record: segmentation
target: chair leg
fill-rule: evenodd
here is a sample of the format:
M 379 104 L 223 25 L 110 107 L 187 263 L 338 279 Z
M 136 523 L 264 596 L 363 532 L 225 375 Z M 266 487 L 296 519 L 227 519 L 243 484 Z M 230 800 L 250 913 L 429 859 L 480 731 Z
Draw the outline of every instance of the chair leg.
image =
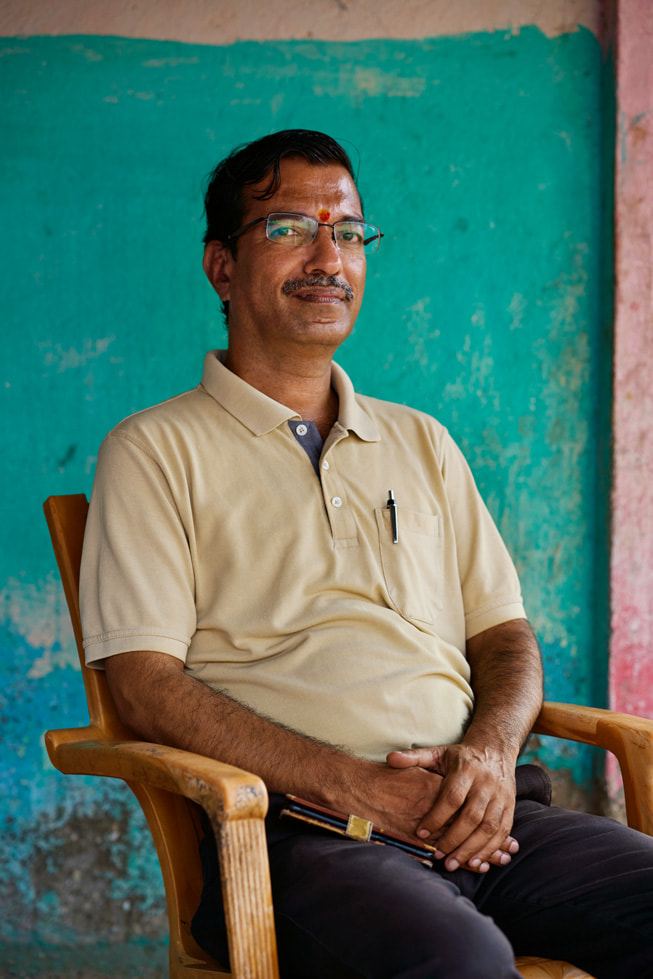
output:
M 236 819 L 214 824 L 220 862 L 223 896 L 229 939 L 231 966 L 235 979 L 275 979 L 279 977 L 271 890 L 264 825 L 261 820 L 240 820 Z

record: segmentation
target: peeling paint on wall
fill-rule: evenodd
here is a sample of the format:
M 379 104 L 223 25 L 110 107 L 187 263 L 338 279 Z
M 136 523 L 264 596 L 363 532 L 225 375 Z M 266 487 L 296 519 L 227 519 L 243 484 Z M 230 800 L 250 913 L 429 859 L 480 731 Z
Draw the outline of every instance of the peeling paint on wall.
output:
M 263 5 L 257 0 L 222 0 L 218 6 L 211 0 L 187 0 L 181 5 L 171 0 L 151 0 L 135 4 L 129 0 L 112 0 L 112 4 L 90 4 L 82 0 L 22 0 L 21 4 L 11 5 L 0 14 L 0 35 L 36 35 L 95 34 L 182 41 L 190 43 L 224 45 L 244 40 L 264 40 L 311 39 L 347 41 L 375 38 L 407 38 L 455 35 L 467 32 L 496 31 L 519 33 L 521 28 L 536 25 L 549 37 L 575 31 L 581 26 L 600 34 L 601 5 L 595 0 L 504 0 L 497 2 L 470 0 L 405 0 L 400 4 L 393 0 L 331 0 L 308 8 L 303 0 L 277 0 Z
M 128 849 L 144 828 L 125 790 L 105 782 L 62 778 L 50 768 L 41 740 L 44 729 L 87 722 L 79 671 L 40 507 L 47 494 L 90 490 L 95 454 L 105 432 L 124 415 L 198 383 L 203 353 L 224 339 L 217 304 L 201 272 L 201 187 L 203 175 L 236 143 L 284 126 L 322 127 L 344 142 L 359 165 L 367 214 L 387 235 L 369 271 L 366 302 L 354 335 L 339 358 L 362 392 L 413 404 L 438 416 L 462 445 L 521 572 L 527 605 L 542 640 L 550 698 L 597 703 L 603 690 L 605 637 L 596 597 L 606 558 L 597 525 L 599 449 L 596 397 L 606 350 L 600 343 L 601 274 L 598 243 L 602 175 L 600 150 L 602 62 L 598 42 L 587 29 L 550 39 L 533 27 L 519 31 L 417 41 L 241 43 L 222 48 L 98 37 L 7 39 L 0 63 L 5 149 L 0 201 L 5 238 L 0 292 L 6 309 L 3 427 L 3 546 L 1 560 L 0 702 L 7 782 L 15 791 L 0 813 L 2 876 L 12 884 L 2 900 L 0 939 L 96 943 L 99 934 L 120 939 L 135 933 L 150 938 L 163 930 L 161 883 L 151 848 Z M 548 745 L 539 749 L 547 765 L 569 769 L 571 782 L 584 787 L 593 774 L 593 758 L 580 747 Z

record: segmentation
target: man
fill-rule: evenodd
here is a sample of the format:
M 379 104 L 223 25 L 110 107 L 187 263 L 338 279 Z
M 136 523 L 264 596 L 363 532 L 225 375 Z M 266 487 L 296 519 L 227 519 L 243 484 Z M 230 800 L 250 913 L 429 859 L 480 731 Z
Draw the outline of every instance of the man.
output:
M 516 977 L 513 952 L 569 959 L 601 978 L 653 975 L 653 847 L 650 840 L 608 821 L 552 809 L 524 784 L 517 800 L 515 768 L 519 751 L 540 708 L 542 683 L 538 646 L 526 622 L 514 569 L 459 451 L 437 421 L 406 408 L 358 396 L 332 357 L 352 329 L 362 300 L 367 259 L 378 247 L 381 231 L 365 221 L 349 158 L 338 144 L 323 134 L 294 130 L 263 138 L 235 152 L 215 169 L 207 192 L 204 270 L 228 312 L 229 349 L 208 354 L 200 387 L 122 422 L 102 445 L 91 505 L 82 570 L 82 605 L 87 661 L 105 669 L 119 713 L 142 737 L 201 753 L 257 772 L 271 792 L 268 838 L 282 975 L 319 977 Z M 435 871 L 393 848 L 358 843 L 278 818 L 284 792 L 345 812 L 437 847 Z M 208 838 L 203 846 L 207 883 L 193 929 L 201 944 L 221 959 L 226 955 L 215 853 Z

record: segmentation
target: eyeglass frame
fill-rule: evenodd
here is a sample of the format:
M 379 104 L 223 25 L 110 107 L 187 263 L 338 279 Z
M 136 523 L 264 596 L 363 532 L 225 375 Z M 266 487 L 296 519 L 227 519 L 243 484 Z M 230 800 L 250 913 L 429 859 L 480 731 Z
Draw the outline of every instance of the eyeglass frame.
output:
M 362 219 L 355 218 L 343 219 L 332 224 L 318 221 L 318 219 L 300 212 L 269 212 L 266 216 L 255 219 L 228 235 L 226 241 L 234 240 L 259 223 L 266 222 L 266 239 L 274 244 L 282 244 L 267 235 L 269 218 L 280 215 L 304 218 L 316 223 L 315 232 L 310 244 L 315 241 L 320 227 L 324 226 L 331 228 L 332 232 L 331 238 L 336 248 L 340 250 L 335 234 L 335 225 L 344 224 L 359 223 L 375 230 L 377 234 L 368 239 L 364 239 L 362 243 L 364 255 L 373 254 L 379 249 L 381 239 L 385 236 L 378 227 Z M 365 252 L 365 243 L 376 239 L 377 245 L 374 251 Z

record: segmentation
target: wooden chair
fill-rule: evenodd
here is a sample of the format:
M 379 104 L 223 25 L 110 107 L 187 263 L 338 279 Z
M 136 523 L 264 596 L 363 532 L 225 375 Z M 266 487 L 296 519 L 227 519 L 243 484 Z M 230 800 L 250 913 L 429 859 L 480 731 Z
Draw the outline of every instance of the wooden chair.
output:
M 84 662 L 78 596 L 81 553 L 88 504 L 83 494 L 49 497 L 44 508 L 73 625 L 88 702 L 89 726 L 81 728 L 49 731 L 44 737 L 52 765 L 65 774 L 90 774 L 123 779 L 134 792 L 145 814 L 161 864 L 170 929 L 169 956 L 171 979 L 199 979 L 203 977 L 231 975 L 237 979 L 274 979 L 278 974 L 271 891 L 264 828 L 268 797 L 263 782 L 251 773 L 184 751 L 137 740 L 118 718 L 103 672 L 88 669 Z M 545 703 L 534 732 L 593 744 L 614 752 L 623 771 L 628 824 L 653 836 L 653 722 L 600 709 Z M 200 806 L 211 821 L 219 850 L 230 947 L 231 973 L 198 948 L 190 933 L 190 921 L 199 902 L 202 880 L 198 851 Z M 588 974 L 565 963 L 535 958 L 519 958 L 516 965 L 524 979 L 581 979 Z

